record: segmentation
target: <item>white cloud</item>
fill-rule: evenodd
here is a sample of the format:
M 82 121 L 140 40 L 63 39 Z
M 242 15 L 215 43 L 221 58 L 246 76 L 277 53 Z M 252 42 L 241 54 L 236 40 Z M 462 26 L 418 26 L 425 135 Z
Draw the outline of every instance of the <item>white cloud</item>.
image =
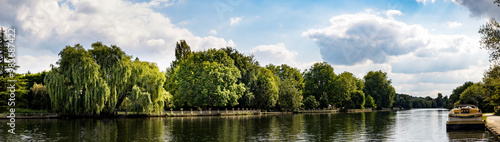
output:
M 419 3 L 427 4 L 425 3 L 429 2 L 433 3 L 436 1 L 434 0 L 415 0 Z
M 285 44 L 281 43 L 277 43 L 279 44 L 269 45 L 260 45 L 254 48 L 253 48 L 251 52 L 253 53 L 260 63 L 263 66 L 271 63 L 277 65 L 283 64 L 287 64 L 291 66 L 297 66 L 297 62 L 296 64 L 294 60 L 295 56 L 299 53 L 286 49 Z
M 55 64 L 55 62 L 57 62 L 59 58 L 55 55 L 49 56 L 50 55 L 33 56 L 27 55 L 23 55 L 25 56 L 18 56 L 17 59 L 18 64 L 20 67 L 24 67 L 24 71 L 22 72 L 17 72 L 20 73 L 25 73 L 28 71 L 32 72 L 33 73 L 44 71 L 48 71 L 52 68 L 50 68 L 50 64 Z
M 43 48 L 57 54 L 66 45 L 73 45 L 77 43 L 83 44 L 86 48 L 90 47 L 90 43 L 101 41 L 105 44 L 112 44 L 117 45 L 128 53 L 140 58 L 142 60 L 157 62 L 162 70 L 167 67 L 174 58 L 174 51 L 175 43 L 181 39 L 185 39 L 193 50 L 201 50 L 211 48 L 218 48 L 228 46 L 235 46 L 234 41 L 212 36 L 202 37 L 194 35 L 188 30 L 184 28 L 180 28 L 173 24 L 169 18 L 151 9 L 151 5 L 144 3 L 134 3 L 122 0 L 109 0 L 105 1 L 91 0 L 87 1 L 77 0 L 71 0 L 60 2 L 56 0 L 51 0 L 41 1 L 34 0 L 30 1 L 0 1 L 0 5 L 5 8 L 0 9 L 0 19 L 4 22 L 0 24 L 17 26 L 17 30 L 19 30 L 19 46 L 27 48 Z M 19 70 L 32 70 L 33 67 L 21 66 Z M 168 1 L 150 1 L 152 2 L 159 2 L 160 6 Z M 40 55 L 31 55 L 36 58 Z
M 231 17 L 230 20 L 230 25 L 232 26 L 238 24 L 240 21 L 241 23 L 242 18 L 240 17 Z
M 446 25 L 451 28 L 454 28 L 462 26 L 462 23 L 456 22 L 446 22 Z
M 419 25 L 411 25 L 395 20 L 389 16 L 385 19 L 377 14 L 366 13 L 349 14 L 332 17 L 330 20 L 331 25 L 325 28 L 311 29 L 301 34 L 316 42 L 320 49 L 323 60 L 331 63 L 337 74 L 347 70 L 361 79 L 368 71 L 375 70 L 381 70 L 388 73 L 389 78 L 393 80 L 393 85 L 398 93 L 405 93 L 417 96 L 429 96 L 436 97 L 438 92 L 448 96 L 453 89 L 467 81 L 471 81 L 476 82 L 481 80 L 484 71 L 488 66 L 488 55 L 486 51 L 479 48 L 478 37 L 473 38 L 466 35 L 439 35 L 430 33 L 429 30 Z
M 387 17 L 391 18 L 391 19 L 395 17 L 393 16 L 400 16 L 404 14 L 400 11 L 398 10 L 388 10 L 385 12 Z
M 210 34 L 215 35 L 217 35 L 217 31 L 215 30 L 210 30 L 210 32 L 209 30 Z
M 168 7 L 174 5 L 175 3 L 179 3 L 181 1 L 169 0 L 152 0 L 150 2 L 146 2 L 142 3 L 145 4 L 146 6 L 157 7 L 155 8 Z
M 380 16 L 368 13 L 359 13 L 357 14 L 348 14 L 332 17 L 330 20 L 331 25 L 328 27 L 320 29 L 311 29 L 302 33 L 302 35 L 308 37 L 317 43 L 320 48 L 321 54 L 323 59 L 333 64 L 350 65 L 360 63 L 366 60 L 370 60 L 376 63 L 383 63 L 387 62 L 387 57 L 407 54 L 421 47 L 425 46 L 428 42 L 428 31 L 419 25 L 410 25 L 391 19 L 382 18 Z
M 165 41 L 162 39 L 152 39 L 150 40 L 149 40 L 145 43 L 149 46 L 160 46 L 165 44 Z

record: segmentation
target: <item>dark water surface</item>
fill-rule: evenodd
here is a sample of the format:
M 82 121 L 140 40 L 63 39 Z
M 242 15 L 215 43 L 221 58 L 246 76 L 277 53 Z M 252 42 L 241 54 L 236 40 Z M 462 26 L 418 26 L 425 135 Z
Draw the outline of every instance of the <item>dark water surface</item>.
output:
M 16 135 L 7 133 L 7 120 L 0 120 L 0 141 L 27 141 L 31 140 L 44 141 L 121 141 L 406 141 L 496 141 L 488 131 L 462 131 L 446 132 L 446 125 L 448 110 L 442 109 L 416 109 L 407 111 L 389 112 L 375 112 L 344 114 L 306 114 L 284 115 L 238 116 L 208 117 L 183 117 L 149 118 L 103 119 L 46 119 L 16 120 Z

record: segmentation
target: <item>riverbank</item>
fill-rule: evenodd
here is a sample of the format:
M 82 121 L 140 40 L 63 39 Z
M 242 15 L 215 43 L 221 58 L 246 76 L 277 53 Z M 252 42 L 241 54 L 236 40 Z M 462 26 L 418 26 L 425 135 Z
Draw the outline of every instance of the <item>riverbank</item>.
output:
M 491 114 L 485 114 L 482 116 L 486 117 L 485 122 L 486 120 L 485 125 L 488 130 L 489 131 L 495 135 L 495 138 L 498 140 L 500 137 L 500 116 L 498 116 Z
M 129 118 L 152 117 L 189 117 L 212 116 L 225 116 L 248 115 L 291 115 L 299 113 L 355 113 L 370 112 L 393 111 L 400 111 L 400 109 L 393 109 L 387 108 L 380 110 L 373 110 L 368 108 L 366 109 L 349 109 L 344 112 L 337 109 L 312 109 L 293 111 L 272 111 L 268 112 L 257 109 L 236 109 L 214 110 L 189 110 L 185 111 L 181 110 L 175 111 L 165 111 L 161 113 L 141 113 L 131 112 L 119 111 L 112 115 L 101 115 L 97 116 L 89 115 L 67 116 L 62 115 L 55 113 L 15 113 L 15 119 L 42 119 L 65 118 Z M 0 119 L 9 119 L 13 117 L 8 117 L 9 113 L 0 113 Z

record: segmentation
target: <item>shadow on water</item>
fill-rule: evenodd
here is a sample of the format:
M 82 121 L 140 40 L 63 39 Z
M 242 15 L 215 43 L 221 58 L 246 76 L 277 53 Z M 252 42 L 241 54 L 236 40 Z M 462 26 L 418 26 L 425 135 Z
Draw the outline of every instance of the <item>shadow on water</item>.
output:
M 392 112 L 379 112 L 328 114 L 267 115 L 242 116 L 180 117 L 155 118 L 77 119 L 50 119 L 16 120 L 16 135 L 6 133 L 8 125 L 0 125 L 0 141 L 25 141 L 34 140 L 57 141 L 176 141 L 429 141 L 471 141 L 485 141 L 494 140 L 492 135 L 488 132 L 482 131 L 470 131 L 446 132 L 447 110 L 429 109 Z M 0 124 L 6 124 L 8 120 L 0 120 Z

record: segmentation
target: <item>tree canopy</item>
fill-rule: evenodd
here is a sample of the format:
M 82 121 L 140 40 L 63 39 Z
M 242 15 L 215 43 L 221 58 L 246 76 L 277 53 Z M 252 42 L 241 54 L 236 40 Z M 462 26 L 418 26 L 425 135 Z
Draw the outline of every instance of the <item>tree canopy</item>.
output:
M 383 107 L 388 108 L 392 107 L 394 100 L 395 94 L 395 90 L 393 86 L 392 88 L 391 82 L 392 81 L 388 78 L 387 73 L 380 71 L 370 71 L 364 76 L 365 86 L 363 90 L 364 94 L 372 96 L 378 108 Z

